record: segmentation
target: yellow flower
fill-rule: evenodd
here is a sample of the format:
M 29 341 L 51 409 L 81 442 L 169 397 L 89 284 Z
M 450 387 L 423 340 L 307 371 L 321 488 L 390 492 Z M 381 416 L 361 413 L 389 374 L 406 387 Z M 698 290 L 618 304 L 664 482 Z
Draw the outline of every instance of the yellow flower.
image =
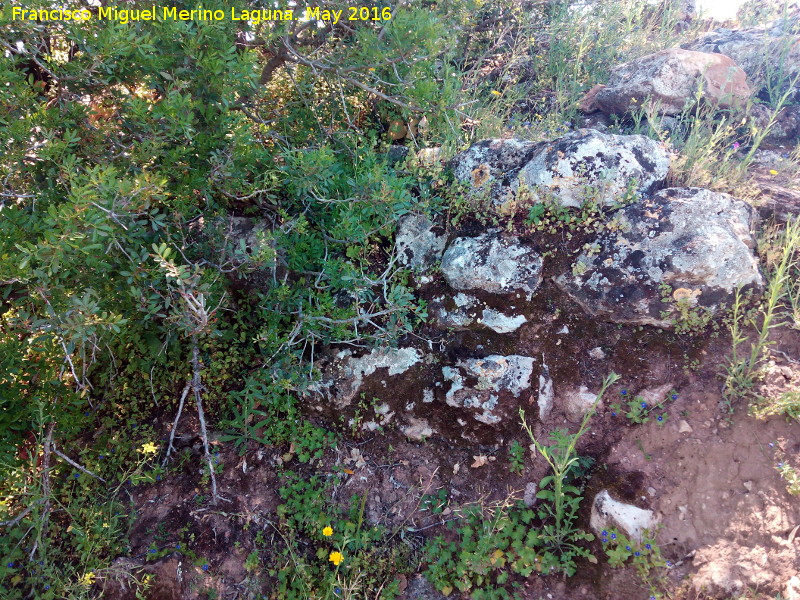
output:
M 109 528 L 109 524 L 108 522 L 104 522 L 102 525 L 103 528 Z
M 89 572 L 84 574 L 82 578 L 79 581 L 80 584 L 89 587 L 93 584 L 96 578 L 95 574 L 93 572 Z
M 770 170 L 769 173 L 772 175 L 778 175 L 778 171 L 774 170 Z
M 501 92 L 497 90 L 493 90 L 490 92 L 492 95 L 499 96 L 501 95 Z
M 322 530 L 322 532 L 324 536 L 329 537 L 333 534 L 333 530 L 329 525 Z
M 337 566 L 343 561 L 343 556 L 340 552 L 336 551 L 330 553 L 329 557 L 329 561 L 333 563 Z
M 143 444 L 139 452 L 146 454 L 155 454 L 158 450 L 156 445 L 150 442 L 146 442 L 148 443 Z

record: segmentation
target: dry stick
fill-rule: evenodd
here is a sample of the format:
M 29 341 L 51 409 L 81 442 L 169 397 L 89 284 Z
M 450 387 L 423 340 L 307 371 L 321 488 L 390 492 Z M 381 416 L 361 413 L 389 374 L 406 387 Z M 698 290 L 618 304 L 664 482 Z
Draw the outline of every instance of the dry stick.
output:
M 184 405 L 184 402 L 187 395 L 192 384 L 190 383 L 185 384 L 180 400 L 177 412 L 170 435 L 169 442 L 165 458 L 162 462 L 162 467 L 164 467 L 171 453 L 174 449 L 173 443 L 179 420 L 181 416 Z
M 29 559 L 32 560 L 39 546 L 39 542 L 46 532 L 49 523 L 50 503 L 50 495 L 51 489 L 49 472 L 55 422 L 51 422 L 48 428 L 45 440 L 43 445 L 42 478 L 42 498 L 44 505 L 41 519 L 42 523 L 37 538 L 29 555 Z
M 61 458 L 67 463 L 88 475 L 101 481 L 104 483 L 108 482 L 71 459 L 67 456 L 60 452 L 56 447 L 55 443 L 51 441 L 52 447 L 52 452 Z
M 193 369 L 192 386 L 197 408 L 204 448 L 205 457 L 208 465 L 212 488 L 212 503 L 216 504 L 218 500 L 228 500 L 218 494 L 214 468 L 212 458 L 209 449 L 208 438 L 201 397 L 201 382 L 199 352 L 196 334 L 192 336 L 192 365 Z
M 36 501 L 23 511 L 14 518 L 10 520 L 0 522 L 0 527 L 10 526 L 14 526 L 20 522 L 25 516 L 27 516 L 40 501 Z

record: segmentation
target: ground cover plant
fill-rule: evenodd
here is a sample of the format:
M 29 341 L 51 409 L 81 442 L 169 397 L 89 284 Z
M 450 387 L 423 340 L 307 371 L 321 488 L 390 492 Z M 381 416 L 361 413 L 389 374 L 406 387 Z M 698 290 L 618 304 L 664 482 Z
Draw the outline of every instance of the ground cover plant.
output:
M 0 598 L 410 598 L 430 585 L 446 596 L 470 598 L 613 597 L 617 585 L 632 597 L 684 599 L 689 549 L 652 531 L 640 542 L 615 529 L 590 533 L 591 497 L 606 483 L 630 502 L 652 498 L 645 485 L 627 484 L 608 464 L 634 437 L 639 446 L 625 460 L 662 456 L 672 434 L 750 423 L 782 494 L 800 494 L 795 436 L 800 410 L 795 374 L 800 299 L 797 216 L 764 224 L 758 250 L 767 285 L 761 298 L 739 291 L 732 306 L 714 315 L 661 290 L 675 320 L 671 331 L 588 321 L 546 282 L 515 347 L 485 330 L 435 330 L 432 299 L 446 284 L 438 265 L 423 276 L 397 253 L 394 234 L 403 215 L 425 214 L 449 237 L 497 227 L 540 250 L 551 270 L 589 268 L 570 259 L 581 251 L 596 255 L 593 235 L 617 227 L 613 212 L 640 200 L 635 179 L 613 207 L 600 207 L 601 186 L 585 186 L 579 210 L 542 202 L 509 219 L 492 212 L 491 201 L 454 182 L 446 161 L 471 144 L 489 137 L 547 141 L 585 125 L 577 104 L 615 65 L 693 39 L 712 23 L 686 17 L 675 3 L 472 0 L 367 3 L 354 19 L 117 21 L 97 18 L 99 6 L 68 0 L 63 7 L 92 13 L 86 20 L 11 20 L 8 6 L 0 11 L 0 447 Z M 361 393 L 352 403 L 316 409 L 326 359 L 415 343 L 431 371 L 451 361 L 527 352 L 542 334 L 558 389 L 594 382 L 597 401 L 576 421 L 523 420 L 510 436 L 460 434 L 457 415 L 448 433 L 403 428 L 387 401 L 413 405 L 390 380 Z M 766 56 L 751 81 L 762 91 L 744 106 L 722 111 L 700 100 L 670 121 L 649 104 L 607 124 L 610 133 L 647 135 L 674 151 L 668 185 L 708 187 L 758 203 L 765 179 L 795 189 L 799 150 L 770 144 L 784 109 L 798 106 L 790 45 L 777 56 Z M 644 401 L 651 358 L 676 384 L 653 402 Z M 691 404 L 706 387 L 721 406 Z M 774 537 L 794 542 L 797 531 L 779 524 Z M 31 0 L 26 9 L 53 9 L 48 0 Z M 763 163 L 765 149 L 780 156 L 779 164 Z M 435 410 L 453 408 L 440 391 Z M 272 9 L 294 10 L 294 3 L 279 0 Z M 770 16 L 794 23 L 786 8 Z M 626 387 L 619 386 L 612 370 L 622 369 Z M 740 21 L 757 25 L 755 9 Z M 227 9 L 253 8 L 236 0 Z

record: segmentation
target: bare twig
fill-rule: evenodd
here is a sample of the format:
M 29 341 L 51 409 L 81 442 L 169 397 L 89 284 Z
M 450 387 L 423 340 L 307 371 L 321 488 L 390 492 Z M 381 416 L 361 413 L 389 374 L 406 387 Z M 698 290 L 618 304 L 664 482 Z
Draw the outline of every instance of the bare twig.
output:
M 209 469 L 209 473 L 212 486 L 212 503 L 216 504 L 218 500 L 230 501 L 221 496 L 218 492 L 213 462 L 210 454 L 207 430 L 202 403 L 201 390 L 201 374 L 198 342 L 196 334 L 192 336 L 192 359 L 191 359 L 193 371 L 192 384 L 193 393 L 195 398 L 201 430 L 201 434 L 204 446 L 204 452 L 206 461 Z
M 55 443 L 51 441 L 52 448 L 52 452 L 69 464 L 84 473 L 107 484 L 107 481 L 101 477 L 95 474 L 70 458 L 61 452 L 57 449 Z
M 185 400 L 192 384 L 191 383 L 187 383 L 184 388 L 181 396 L 177 412 L 170 435 L 167 451 L 162 463 L 162 467 L 165 465 L 170 456 L 171 452 L 174 448 L 173 444 L 178 425 L 179 420 L 181 416 Z
M 33 503 L 14 518 L 10 520 L 0 522 L 0 527 L 9 526 L 13 526 L 17 524 L 30 513 L 37 504 L 43 500 L 38 501 Z

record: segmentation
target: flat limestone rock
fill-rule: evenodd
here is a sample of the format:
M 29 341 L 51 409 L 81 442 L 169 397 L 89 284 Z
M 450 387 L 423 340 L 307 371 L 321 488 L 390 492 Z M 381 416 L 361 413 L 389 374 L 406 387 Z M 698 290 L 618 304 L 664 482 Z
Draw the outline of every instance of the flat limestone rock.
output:
M 590 518 L 590 526 L 599 536 L 604 529 L 616 528 L 631 539 L 641 543 L 645 530 L 652 530 L 657 522 L 653 511 L 644 509 L 618 501 L 612 498 L 607 490 L 603 490 L 596 495 L 593 503 Z
M 600 206 L 614 206 L 629 189 L 633 181 L 637 183 L 630 191 L 642 194 L 649 192 L 667 176 L 671 156 L 661 144 L 642 135 L 613 135 L 590 129 L 580 129 L 552 141 L 535 143 L 521 140 L 484 140 L 453 158 L 451 166 L 457 179 L 469 185 L 474 195 L 486 194 L 492 209 L 500 215 L 507 216 L 527 211 L 534 203 L 546 202 L 568 207 L 580 207 L 586 202 L 592 202 Z
M 730 306 L 738 286 L 745 286 L 759 293 L 764 283 L 754 251 L 756 214 L 750 205 L 728 195 L 697 188 L 670 188 L 659 192 L 651 198 L 628 206 L 616 213 L 611 227 L 597 238 L 591 248 L 579 256 L 571 271 L 556 278 L 556 283 L 591 315 L 619 323 L 648 324 L 666 328 L 673 327 L 681 309 L 714 313 L 724 304 Z
M 433 299 L 429 307 L 435 324 L 442 329 L 465 330 L 485 327 L 499 333 L 510 333 L 515 331 L 527 321 L 526 317 L 522 315 L 508 314 L 488 307 L 477 298 L 467 294 L 460 292 L 452 296 L 440 296 Z
M 449 245 L 442 258 L 441 268 L 447 283 L 456 290 L 482 290 L 490 293 L 507 295 L 522 292 L 529 300 L 541 283 L 542 259 L 533 249 L 522 245 L 516 237 L 504 236 L 497 232 L 489 232 L 476 237 L 458 237 Z
M 388 348 L 384 347 L 374 349 L 368 354 L 358 357 L 354 357 L 352 351 L 346 350 L 341 352 L 325 367 L 322 380 L 309 386 L 309 392 L 323 396 L 332 401 L 337 408 L 343 408 L 349 405 L 360 390 L 365 378 L 375 373 L 377 369 L 387 369 L 387 376 L 395 376 L 403 373 L 422 360 L 422 354 L 414 348 Z
M 396 249 L 399 263 L 415 271 L 425 271 L 429 269 L 441 258 L 446 242 L 446 235 L 435 233 L 435 226 L 425 215 L 417 214 L 409 214 L 402 217 L 398 223 L 398 227 L 396 235 Z
M 484 358 L 463 360 L 455 366 L 443 367 L 442 372 L 445 380 L 451 383 L 444 399 L 449 406 L 469 409 L 474 413 L 475 420 L 488 425 L 494 425 L 511 416 L 514 410 L 508 410 L 503 401 L 504 397 L 518 398 L 522 392 L 530 388 L 534 358 L 517 355 L 503 356 L 491 355 Z

